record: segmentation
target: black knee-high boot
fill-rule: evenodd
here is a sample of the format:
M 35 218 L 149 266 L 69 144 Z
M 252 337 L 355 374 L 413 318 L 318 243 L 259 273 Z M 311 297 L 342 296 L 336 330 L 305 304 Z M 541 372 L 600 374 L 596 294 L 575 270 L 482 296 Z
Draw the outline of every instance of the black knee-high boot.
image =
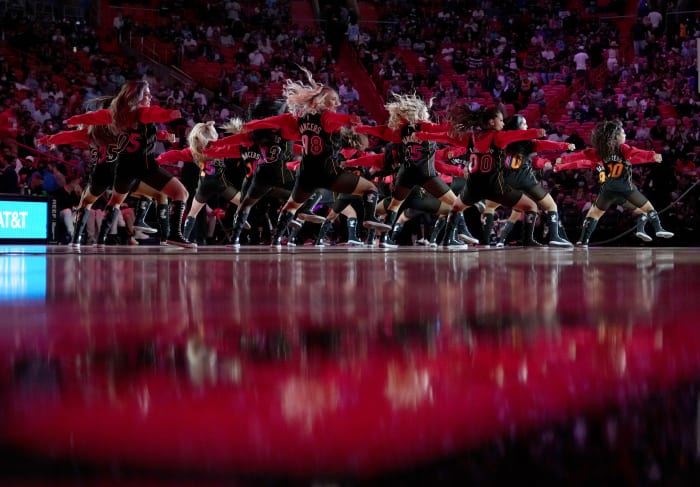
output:
M 386 210 L 386 214 L 384 218 L 384 223 L 390 227 L 390 229 L 393 229 L 394 225 L 395 225 L 398 218 L 398 214 L 397 211 L 391 210 Z
M 233 245 L 237 247 L 240 246 L 240 236 L 249 216 L 250 209 L 239 209 L 236 213 L 234 217 L 232 229 L 231 241 Z
M 350 245 L 360 245 L 363 243 L 358 239 L 357 228 L 357 218 L 352 218 L 347 218 L 347 228 L 348 236 L 347 243 Z
M 445 232 L 442 243 L 444 247 L 457 248 L 465 248 L 466 246 L 464 243 L 456 238 L 457 224 L 459 217 L 462 213 L 461 212 L 452 210 L 448 215 L 445 230 Z M 479 240 L 473 239 L 477 242 Z
M 375 244 L 376 236 L 376 230 L 372 229 L 369 229 L 367 233 L 366 242 L 365 240 L 365 245 L 369 246 L 373 246 Z
M 673 233 L 662 228 L 658 214 L 656 210 L 652 210 L 647 213 L 648 218 L 651 223 L 657 237 L 664 238 L 670 238 L 674 236 Z
M 119 211 L 120 211 L 118 207 L 111 206 L 107 205 L 104 210 L 105 214 L 104 218 L 100 227 L 97 242 L 98 247 L 103 247 L 106 243 L 107 237 L 112 226 L 118 215 Z
M 184 223 L 183 228 L 183 237 L 188 240 L 189 240 L 196 223 L 196 217 L 191 216 L 187 216 Z
M 186 248 L 192 248 L 197 246 L 194 244 L 185 239 L 182 233 L 182 224 L 185 211 L 186 201 L 178 200 L 172 202 L 173 209 L 172 218 L 170 225 L 170 233 L 167 242 L 171 244 Z
M 549 243 L 550 246 L 565 247 L 570 247 L 573 245 L 567 240 L 566 240 L 560 236 L 559 231 L 560 227 L 558 213 L 555 211 L 548 211 L 547 214 L 547 219 Z
M 328 232 L 332 226 L 332 222 L 326 219 L 321 225 L 319 232 L 315 241 L 315 247 L 321 247 L 325 246 L 325 239 Z
M 525 212 L 524 224 L 523 245 L 526 246 L 541 247 L 542 244 L 535 240 L 534 235 L 535 226 L 537 217 L 537 212 L 532 211 L 530 212 Z
M 647 214 L 642 214 L 637 217 L 636 224 L 636 229 L 635 236 L 641 240 L 645 242 L 650 242 L 653 238 L 647 234 L 645 230 L 646 225 L 648 221 L 648 217 Z
M 286 210 L 282 210 L 278 218 L 278 221 L 274 230 L 274 233 L 271 240 L 271 246 L 280 247 L 282 237 L 294 215 L 292 212 Z
M 461 241 L 465 243 L 478 244 L 479 240 L 473 236 L 467 227 L 463 212 L 456 212 L 455 218 L 456 232 L 456 238 Z
M 82 236 L 84 232 L 87 225 L 90 213 L 90 209 L 86 208 L 79 208 L 76 217 L 75 226 L 71 244 L 75 247 L 79 247 L 82 243 Z
M 145 220 L 149 210 L 152 204 L 152 199 L 144 197 L 141 197 L 138 204 L 135 216 L 135 221 L 133 227 L 135 230 L 140 231 L 147 234 L 152 234 L 157 232 L 157 230 L 146 223 Z
M 498 236 L 498 240 L 496 246 L 500 248 L 505 246 L 505 243 L 508 237 L 514 226 L 513 222 L 508 219 L 501 229 Z
M 161 245 L 166 245 L 170 232 L 170 202 L 163 204 L 158 204 L 157 207 L 158 218 L 160 235 L 160 241 Z
M 435 223 L 429 239 L 429 247 L 437 247 L 437 242 L 441 232 L 445 229 L 447 217 L 439 217 Z
M 373 228 L 380 232 L 384 231 L 385 232 L 390 230 L 392 226 L 379 222 L 376 216 L 377 191 L 367 191 L 363 196 L 364 218 L 363 227 L 370 229 Z
M 316 191 L 308 198 L 296 212 L 296 216 L 299 221 L 303 222 L 307 221 L 311 223 L 316 223 L 321 224 L 326 220 L 323 216 L 314 214 L 313 211 L 314 207 L 321 201 L 323 195 L 320 191 Z
M 583 223 L 580 237 L 576 244 L 577 246 L 588 247 L 590 238 L 597 225 L 598 220 L 591 217 L 586 217 Z
M 479 242 L 483 245 L 490 245 L 491 239 L 491 234 L 493 230 L 495 215 L 492 213 L 482 213 L 483 221 L 483 225 L 481 242 Z

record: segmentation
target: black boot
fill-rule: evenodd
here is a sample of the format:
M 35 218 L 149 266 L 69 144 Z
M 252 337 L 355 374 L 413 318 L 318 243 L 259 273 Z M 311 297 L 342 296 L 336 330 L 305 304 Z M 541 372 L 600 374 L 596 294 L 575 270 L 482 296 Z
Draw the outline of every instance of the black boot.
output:
M 317 247 L 322 247 L 326 246 L 325 241 L 326 236 L 328 232 L 332 226 L 332 222 L 326 219 L 321 225 L 320 229 L 314 244 Z
M 450 211 L 449 215 L 448 215 L 445 229 L 445 233 L 442 241 L 443 247 L 451 249 L 462 249 L 467 247 L 464 243 L 456 238 L 457 225 L 457 221 L 462 213 L 455 211 Z M 473 239 L 477 242 L 479 240 Z
M 292 247 L 294 247 L 298 245 L 298 238 L 302 227 L 290 226 L 288 229 L 289 233 L 288 234 L 287 242 L 287 246 Z
M 365 243 L 366 246 L 374 246 L 376 237 L 376 230 L 372 229 L 369 229 L 367 233 L 367 237 Z
M 524 223 L 523 246 L 528 247 L 542 247 L 542 244 L 535 240 L 534 235 L 535 227 L 537 216 L 537 212 L 531 211 L 533 212 L 525 212 Z
M 321 200 L 323 195 L 320 191 L 316 191 L 308 198 L 296 212 L 296 219 L 301 222 L 307 222 L 321 224 L 325 221 L 324 217 L 313 213 L 313 210 Z
M 548 233 L 549 239 L 548 245 L 558 247 L 571 247 L 574 245 L 560 236 L 559 231 L 560 226 L 559 221 L 558 213 L 555 211 L 548 211 L 547 214 L 547 223 L 549 231 Z
M 362 245 L 362 243 L 359 239 L 357 233 L 357 218 L 347 218 L 347 227 L 348 237 L 347 241 L 348 245 Z
M 379 246 L 383 248 L 394 248 L 398 247 L 397 240 L 398 236 L 402 229 L 403 224 L 399 223 L 395 223 L 392 228 L 392 230 L 383 234 L 380 240 Z
M 462 242 L 466 243 L 477 244 L 479 243 L 479 240 L 472 235 L 468 229 L 465 220 L 463 212 L 460 211 L 455 214 L 455 220 L 456 238 Z
M 140 231 L 147 234 L 152 234 L 157 233 L 157 230 L 146 223 L 145 220 L 152 203 L 152 200 L 149 198 L 143 197 L 140 198 L 135 216 L 135 221 L 133 226 L 134 230 Z
M 271 241 L 271 246 L 277 247 L 281 247 L 281 241 L 282 237 L 293 217 L 294 216 L 292 212 L 286 210 L 282 210 L 278 218 L 278 221 L 274 230 Z
M 188 240 L 189 240 L 196 223 L 196 217 L 191 216 L 187 216 L 184 223 L 183 230 L 183 237 Z
M 247 221 L 250 210 L 243 210 L 239 209 L 236 213 L 234 217 L 232 228 L 231 243 L 233 247 L 240 247 L 240 236 L 244 228 Z
M 504 247 L 507 239 L 515 224 L 508 219 L 505 224 L 501 229 L 498 236 L 498 240 L 496 246 L 498 248 Z
M 381 232 L 390 230 L 391 226 L 381 222 L 376 218 L 377 191 L 367 191 L 363 196 L 364 216 L 363 227 L 369 229 L 373 228 Z
M 436 221 L 430 236 L 429 243 L 429 247 L 437 247 L 437 242 L 441 232 L 443 231 L 446 225 L 447 217 L 439 217 Z
M 481 243 L 482 245 L 489 246 L 491 241 L 491 234 L 493 230 L 495 215 L 492 213 L 486 213 L 482 215 L 483 221 L 483 225 Z
M 591 217 L 586 217 L 583 223 L 580 237 L 576 244 L 578 246 L 584 247 L 588 247 L 590 238 L 597 225 L 598 220 Z
M 656 210 L 652 210 L 647 213 L 648 218 L 651 223 L 657 237 L 662 238 L 670 238 L 674 236 L 673 233 L 662 228 L 657 211 Z
M 75 225 L 71 245 L 76 248 L 81 246 L 82 242 L 82 237 L 88 222 L 89 217 L 90 213 L 90 209 L 86 208 L 79 208 L 76 217 Z
M 170 202 L 163 204 L 158 204 L 157 208 L 160 236 L 160 245 L 163 246 L 167 245 L 167 240 L 170 233 Z
M 641 240 L 645 242 L 650 242 L 653 238 L 647 234 L 645 230 L 645 227 L 648 221 L 648 217 L 647 214 L 642 214 L 638 216 L 636 223 L 636 229 L 635 236 Z
M 195 248 L 197 245 L 185 239 L 182 233 L 182 224 L 184 216 L 186 203 L 184 200 L 172 201 L 173 208 L 172 221 L 170 224 L 170 233 L 167 242 L 169 244 L 176 245 L 185 248 Z
M 101 248 L 106 245 L 107 237 L 112 226 L 117 217 L 120 210 L 116 207 L 107 205 L 105 208 L 104 213 L 104 218 L 101 224 L 97 240 L 97 246 Z

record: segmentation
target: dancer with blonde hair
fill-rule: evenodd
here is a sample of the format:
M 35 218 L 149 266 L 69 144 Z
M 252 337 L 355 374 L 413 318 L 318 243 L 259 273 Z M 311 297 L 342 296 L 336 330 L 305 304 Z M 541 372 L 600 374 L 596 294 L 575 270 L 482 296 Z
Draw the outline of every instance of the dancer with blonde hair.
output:
M 446 214 L 448 210 L 455 202 L 456 196 L 435 169 L 435 154 L 437 147 L 436 142 L 418 140 L 413 135 L 418 132 L 444 132 L 446 127 L 430 121 L 429 110 L 432 102 L 427 103 L 416 95 L 394 94 L 394 100 L 384 105 L 389 114 L 389 119 L 386 125 L 376 126 L 361 126 L 355 127 L 356 132 L 373 135 L 396 144 L 400 167 L 396 176 L 390 202 L 386 212 L 385 222 L 392 227 L 391 235 L 383 236 L 379 246 L 390 248 L 396 247 L 395 239 L 397 232 L 395 226 L 401 205 L 415 187 L 421 187 L 444 204 L 439 214 Z
M 195 124 L 187 136 L 188 147 L 181 150 L 174 150 L 163 153 L 157 157 L 158 164 L 163 164 L 180 162 L 193 163 L 199 167 L 200 175 L 196 192 L 184 224 L 183 235 L 188 241 L 194 227 L 197 215 L 205 206 L 209 198 L 217 194 L 226 200 L 237 206 L 240 204 L 240 191 L 228 181 L 225 175 L 226 166 L 225 161 L 217 157 L 212 157 L 205 153 L 210 144 L 218 139 L 218 134 L 213 121 Z
M 254 130 L 276 128 L 282 129 L 283 138 L 302 141 L 302 158 L 294 188 L 290 197 L 281 210 L 271 243 L 274 246 L 281 246 L 281 237 L 296 212 L 317 188 L 324 188 L 335 192 L 362 195 L 364 210 L 364 227 L 385 231 L 391 228 L 376 220 L 377 188 L 370 180 L 343 170 L 340 166 L 340 155 L 341 143 L 339 132 L 342 127 L 357 125 L 361 122 L 357 115 L 340 114 L 335 111 L 340 104 L 338 93 L 333 89 L 315 81 L 309 71 L 302 68 L 307 78 L 306 83 L 287 79 L 283 89 L 283 95 L 289 112 L 283 114 L 245 123 L 245 130 Z

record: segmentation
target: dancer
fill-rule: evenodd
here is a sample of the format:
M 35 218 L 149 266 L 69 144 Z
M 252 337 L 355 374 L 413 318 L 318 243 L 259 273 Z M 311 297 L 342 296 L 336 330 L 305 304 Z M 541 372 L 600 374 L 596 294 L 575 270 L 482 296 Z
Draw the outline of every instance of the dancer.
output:
M 182 224 L 188 192 L 179 180 L 159 166 L 155 160 L 155 149 L 157 138 L 156 124 L 181 118 L 180 111 L 151 106 L 151 95 L 148 81 L 137 80 L 124 83 L 119 92 L 112 100 L 108 108 L 72 117 L 66 121 L 66 125 L 106 125 L 105 138 L 101 146 L 118 153 L 112 196 L 105 210 L 105 217 L 100 228 L 98 246 L 104 246 L 109 229 L 116 218 L 120 206 L 127 196 L 134 181 L 142 181 L 173 199 L 174 221 L 170 228 L 168 243 L 187 248 L 195 247 L 182 236 Z
M 211 147 L 205 150 L 205 154 L 226 157 L 241 157 L 250 169 L 251 179 L 244 196 L 241 200 L 233 220 L 231 242 L 234 247 L 240 247 L 240 236 L 247 223 L 248 216 L 252 208 L 261 198 L 270 193 L 277 199 L 285 201 L 289 198 L 295 179 L 294 173 L 287 168 L 287 163 L 294 159 L 295 149 L 293 142 L 283 137 L 282 131 L 278 129 L 261 129 L 248 132 L 243 132 L 212 142 Z M 279 113 L 281 106 L 277 100 L 258 100 L 251 110 L 252 119 L 267 117 Z M 292 132 L 288 137 L 297 137 Z M 231 121 L 225 128 L 230 129 Z M 239 121 L 233 121 L 235 126 Z
M 358 116 L 335 113 L 340 104 L 339 97 L 336 91 L 315 81 L 309 71 L 302 68 L 307 77 L 308 84 L 287 79 L 283 91 L 289 113 L 249 122 L 244 126 L 248 131 L 269 128 L 280 128 L 284 130 L 296 130 L 296 140 L 301 140 L 303 146 L 301 164 L 292 194 L 281 210 L 271 243 L 274 246 L 281 246 L 281 238 L 295 212 L 317 188 L 329 189 L 335 192 L 363 195 L 364 227 L 387 231 L 390 227 L 376 220 L 377 187 L 366 179 L 342 170 L 339 165 L 339 152 L 340 148 L 338 133 L 342 126 L 358 125 L 360 120 Z
M 449 133 L 419 133 L 415 136 L 422 140 L 433 140 L 466 147 L 469 153 L 468 177 L 466 185 L 452 206 L 447 222 L 443 244 L 447 247 L 455 246 L 454 234 L 463 211 L 483 199 L 489 199 L 505 206 L 519 208 L 526 212 L 526 230 L 524 246 L 541 246 L 534 238 L 534 229 L 537 212 L 537 205 L 520 190 L 514 189 L 505 184 L 504 174 L 506 155 L 505 149 L 510 143 L 542 137 L 546 132 L 542 129 L 503 131 L 504 125 L 502 112 L 495 108 L 484 108 L 474 111 L 464 104 L 451 106 L 448 116 L 450 127 Z
M 195 124 L 188 135 L 188 148 L 168 151 L 159 155 L 155 160 L 160 164 L 176 163 L 180 161 L 188 163 L 196 163 L 200 170 L 200 176 L 196 192 L 184 224 L 183 235 L 188 241 L 195 224 L 197 215 L 206 206 L 206 202 L 213 196 L 217 194 L 238 207 L 240 203 L 240 190 L 228 181 L 225 175 L 226 165 L 224 159 L 217 157 L 212 157 L 212 153 L 207 153 L 207 148 L 219 138 L 213 121 L 208 122 Z
M 415 95 L 406 95 L 394 94 L 394 100 L 384 105 L 390 115 L 387 125 L 354 127 L 356 132 L 374 135 L 397 145 L 400 167 L 396 175 L 392 192 L 392 199 L 388 207 L 385 222 L 392 227 L 392 235 L 384 236 L 380 245 L 387 247 L 397 247 L 392 239 L 397 233 L 394 228 L 398 215 L 398 210 L 415 186 L 423 187 L 427 192 L 445 204 L 445 208 L 451 207 L 456 200 L 456 196 L 438 174 L 435 168 L 436 143 L 428 140 L 418 140 L 413 135 L 420 131 L 441 132 L 447 128 L 429 121 L 430 103 L 426 103 Z M 471 236 L 472 241 L 477 241 Z
M 560 226 L 557 206 L 552 197 L 542 186 L 534 174 L 534 165 L 535 153 L 548 150 L 565 151 L 575 150 L 575 146 L 569 143 L 544 140 L 525 140 L 509 144 L 505 149 L 506 154 L 504 176 L 504 182 L 512 188 L 522 190 L 546 212 L 547 218 L 549 245 L 559 247 L 573 247 L 572 243 L 560 236 L 559 231 Z M 485 222 L 483 243 L 487 245 L 493 227 L 495 210 L 499 204 L 488 201 L 482 215 Z M 515 114 L 505 121 L 504 130 L 528 130 L 527 121 L 523 115 Z M 519 211 L 516 207 L 511 213 L 513 220 L 509 219 L 508 222 L 515 221 L 521 216 Z M 550 161 L 538 158 L 538 169 L 542 168 Z
M 586 215 L 576 246 L 587 247 L 600 218 L 610 206 L 620 203 L 629 202 L 643 213 L 638 216 L 635 236 L 646 242 L 653 240 L 645 231 L 646 222 L 651 222 L 656 237 L 667 239 L 673 237 L 673 233 L 662 228 L 657 212 L 651 203 L 637 188 L 632 181 L 632 165 L 651 162 L 661 163 L 662 155 L 652 151 L 642 150 L 626 144 L 626 135 L 621 123 L 614 121 L 607 121 L 597 124 L 591 135 L 591 148 L 563 156 L 561 162 L 555 165 L 556 171 L 574 168 L 592 168 L 597 170 L 602 186 L 598 196 Z
M 68 130 L 44 136 L 37 142 L 42 145 L 70 145 L 89 148 L 90 154 L 88 183 L 82 193 L 79 206 L 75 218 L 75 226 L 71 246 L 78 248 L 83 244 L 83 234 L 88 223 L 90 212 L 94 203 L 113 185 L 115 169 L 119 154 L 114 146 L 110 146 L 112 140 L 106 125 L 95 125 L 93 126 L 82 126 L 74 130 Z M 138 180 L 132 187 L 131 194 L 150 201 L 154 199 L 167 202 L 167 196 L 142 182 Z M 133 226 L 134 230 L 139 230 L 145 233 L 153 233 L 157 231 L 143 222 L 140 227 L 137 212 L 137 218 Z M 164 138 L 165 134 L 159 132 L 159 138 Z

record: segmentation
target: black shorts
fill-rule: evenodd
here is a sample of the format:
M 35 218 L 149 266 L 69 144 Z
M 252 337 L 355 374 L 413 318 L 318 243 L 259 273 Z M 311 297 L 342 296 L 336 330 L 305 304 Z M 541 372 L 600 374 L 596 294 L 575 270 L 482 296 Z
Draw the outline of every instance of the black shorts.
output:
M 174 176 L 158 165 L 156 162 L 152 161 L 141 165 L 118 163 L 116 167 L 113 187 L 114 191 L 121 194 L 127 194 L 131 189 L 136 181 L 140 181 L 160 192 L 170 181 Z
M 206 203 L 212 196 L 219 195 L 227 201 L 231 201 L 239 191 L 237 188 L 230 184 L 224 176 L 214 178 L 205 176 L 204 177 L 200 177 L 198 186 L 196 191 L 195 198 L 199 203 Z

